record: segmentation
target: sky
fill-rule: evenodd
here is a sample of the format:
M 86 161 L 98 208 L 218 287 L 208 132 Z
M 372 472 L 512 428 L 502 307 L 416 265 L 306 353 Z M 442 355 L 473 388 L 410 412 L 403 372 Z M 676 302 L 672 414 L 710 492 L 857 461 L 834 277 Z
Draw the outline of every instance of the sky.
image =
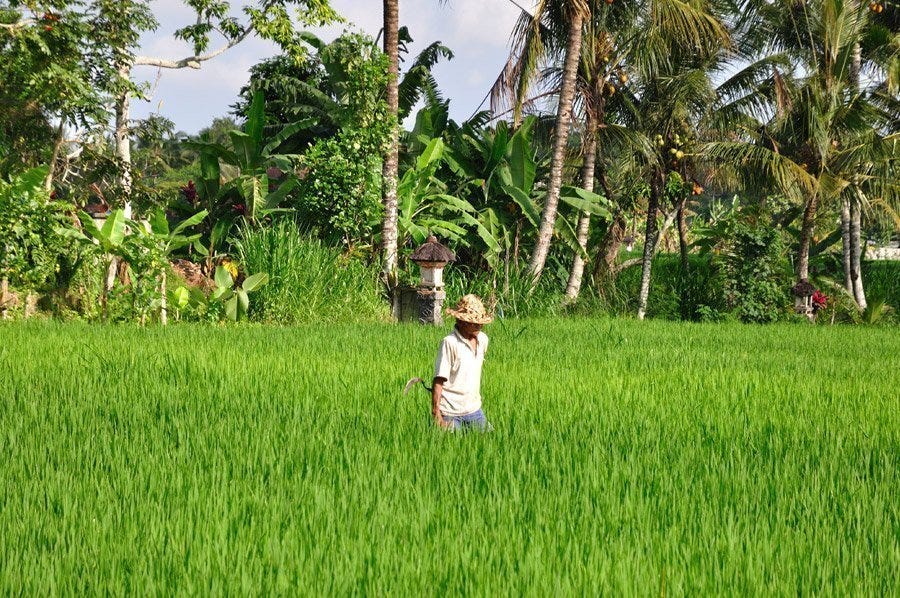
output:
M 440 88 L 450 101 L 451 117 L 457 120 L 467 119 L 477 108 L 506 61 L 509 49 L 509 35 L 520 11 L 510 0 L 452 0 L 442 3 L 437 0 L 399 0 L 401 26 L 407 25 L 414 42 L 411 46 L 411 57 L 435 40 L 440 40 L 455 53 L 451 62 L 443 61 L 433 70 Z M 245 41 L 212 60 L 204 63 L 201 69 L 160 69 L 138 66 L 133 73 L 135 81 L 148 81 L 150 101 L 133 100 L 131 118 L 146 118 L 149 114 L 158 113 L 174 122 L 177 130 L 194 133 L 209 125 L 215 117 L 227 115 L 241 87 L 248 82 L 250 67 L 267 57 L 277 54 L 276 46 L 253 37 Z M 151 5 L 160 23 L 158 31 L 143 36 L 138 54 L 176 60 L 191 54 L 189 45 L 174 38 L 171 33 L 191 20 L 192 11 L 179 0 L 154 0 Z M 347 27 L 377 36 L 382 26 L 382 2 L 378 0 L 331 0 L 331 5 L 350 23 L 311 31 L 329 42 Z M 221 45 L 213 41 L 211 49 Z

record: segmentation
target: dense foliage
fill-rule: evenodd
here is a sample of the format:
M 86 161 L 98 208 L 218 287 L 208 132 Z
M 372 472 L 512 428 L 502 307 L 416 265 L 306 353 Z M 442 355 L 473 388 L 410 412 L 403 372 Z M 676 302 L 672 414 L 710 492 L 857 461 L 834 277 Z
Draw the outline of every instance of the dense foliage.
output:
M 0 179 L 0 277 L 7 279 L 11 285 L 27 291 L 45 291 L 55 286 L 60 270 L 71 269 L 71 261 L 77 257 L 59 230 L 67 224 L 66 212 L 68 207 L 64 202 L 54 201 L 43 185 L 48 171 L 44 168 L 35 168 L 7 183 Z
M 66 316 L 165 319 L 165 278 L 191 278 L 175 298 L 178 319 L 218 319 L 216 269 L 229 268 L 233 297 L 256 268 L 241 252 L 240 241 L 291 220 L 307 244 L 366 275 L 366 292 L 396 297 L 395 284 L 415 284 L 416 271 L 406 258 L 429 234 L 436 234 L 458 257 L 446 275 L 455 290 L 469 286 L 506 314 L 630 313 L 670 318 L 767 322 L 793 318 L 790 287 L 804 277 L 830 298 L 831 322 L 894 321 L 896 294 L 864 259 L 867 243 L 892 244 L 898 231 L 897 93 L 899 54 L 896 6 L 835 0 L 690 3 L 655 0 L 625 2 L 539 3 L 523 13 L 511 34 L 511 55 L 489 94 L 490 109 L 455 122 L 432 68 L 454 54 L 437 40 L 412 57 L 410 30 L 397 28 L 397 107 L 388 104 L 390 58 L 372 38 L 349 29 L 329 42 L 293 26 L 316 26 L 339 18 L 325 0 L 289 0 L 239 6 L 205 0 L 189 3 L 198 19 L 177 30 L 175 37 L 190 43 L 195 55 L 175 62 L 137 55 L 139 37 L 158 23 L 150 2 L 12 1 L 0 8 L 0 62 L 7 85 L 0 89 L 0 175 L 6 190 L 40 166 L 57 203 L 38 202 L 66 218 L 56 223 L 64 236 L 78 237 L 75 215 L 83 207 L 100 218 L 121 208 L 137 251 L 102 254 L 95 244 L 77 244 L 50 259 L 56 228 L 33 222 L 30 249 L 3 266 L 12 290 L 65 296 Z M 135 70 L 143 66 L 194 67 L 217 55 L 216 36 L 229 47 L 252 35 L 275 41 L 279 53 L 255 65 L 233 108 L 234 119 L 219 117 L 196 135 L 185 133 L 160 113 L 139 121 L 130 120 L 129 99 L 144 92 Z M 160 252 L 157 240 L 140 232 L 164 221 L 173 227 L 203 210 L 207 214 L 190 230 L 191 242 Z M 275 316 L 247 305 L 246 315 L 279 322 L 307 321 L 297 302 L 282 301 Z M 367 274 L 389 254 L 396 233 L 399 270 L 375 282 Z M 400 134 L 397 174 L 386 175 L 393 127 L 400 119 L 408 126 Z M 276 293 L 278 274 L 265 266 L 272 288 L 255 290 L 247 302 Z M 287 243 L 284 254 L 300 246 L 294 237 L 275 231 L 269 243 Z M 397 222 L 390 225 L 386 199 L 396 182 Z M 109 255 L 119 256 L 118 273 L 101 274 Z M 678 253 L 677 272 L 653 269 Z M 865 288 L 872 282 L 874 307 L 868 313 Z M 11 208 L 1 217 L 12 223 L 20 213 Z M 726 207 L 730 197 L 740 197 L 740 210 Z M 54 300 L 41 303 L 57 314 Z M 380 319 L 381 310 L 360 311 Z

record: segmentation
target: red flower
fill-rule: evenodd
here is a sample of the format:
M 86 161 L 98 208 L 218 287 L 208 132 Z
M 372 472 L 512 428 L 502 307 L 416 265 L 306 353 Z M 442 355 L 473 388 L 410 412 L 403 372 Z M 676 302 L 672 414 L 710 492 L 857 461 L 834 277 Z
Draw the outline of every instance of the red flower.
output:
M 815 310 L 821 309 L 827 306 L 828 297 L 820 291 L 816 290 L 813 294 L 811 298 L 812 303 Z
M 192 204 L 195 204 L 197 197 L 197 191 L 195 185 L 192 180 L 189 180 L 188 184 L 180 189 L 181 193 L 182 193 L 186 200 Z
M 234 211 L 243 215 L 246 214 L 246 209 L 245 205 L 241 203 L 237 203 L 232 205 L 232 208 Z

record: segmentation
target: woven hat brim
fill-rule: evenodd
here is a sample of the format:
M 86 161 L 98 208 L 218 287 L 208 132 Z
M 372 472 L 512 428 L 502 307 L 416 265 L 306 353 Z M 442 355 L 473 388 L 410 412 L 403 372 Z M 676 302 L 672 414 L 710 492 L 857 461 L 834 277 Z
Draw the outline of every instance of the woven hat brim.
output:
M 492 316 L 487 314 L 479 315 L 472 314 L 464 311 L 460 311 L 450 308 L 445 311 L 450 315 L 458 320 L 476 324 L 485 324 L 489 323 L 493 320 Z

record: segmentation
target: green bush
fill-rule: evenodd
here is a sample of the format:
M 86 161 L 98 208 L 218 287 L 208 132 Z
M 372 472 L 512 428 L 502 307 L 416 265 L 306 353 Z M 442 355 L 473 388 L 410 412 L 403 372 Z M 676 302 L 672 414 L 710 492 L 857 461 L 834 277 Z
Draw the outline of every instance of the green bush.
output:
M 790 304 L 790 299 L 787 292 L 790 287 L 791 277 L 790 266 L 786 258 L 786 249 L 779 230 L 770 225 L 765 214 L 757 214 L 741 217 L 735 222 L 722 242 L 722 250 L 714 257 L 713 262 L 721 281 L 721 286 L 726 306 L 734 310 L 738 318 L 745 322 L 768 323 L 776 321 L 784 317 Z
M 718 312 L 724 309 L 715 285 L 709 256 L 694 254 L 689 255 L 689 277 L 684 277 L 681 270 L 680 256 L 676 254 L 659 254 L 653 259 L 650 294 L 648 298 L 647 315 L 652 318 L 671 320 L 687 319 L 692 320 L 708 319 L 702 315 L 711 309 Z M 608 312 L 623 315 L 637 313 L 637 299 L 640 286 L 641 268 L 639 263 L 622 271 L 615 280 L 596 292 L 604 299 Z
M 61 228 L 70 225 L 65 212 L 71 207 L 65 203 L 53 201 L 43 184 L 48 171 L 45 167 L 32 169 L 8 182 L 0 180 L 0 277 L 8 278 L 12 286 L 29 291 L 44 291 L 55 286 L 60 273 L 65 274 L 73 269 L 72 262 L 77 258 L 77 252 L 72 252 L 70 243 L 57 231 Z
M 317 232 L 325 240 L 351 247 L 364 240 L 370 239 L 380 220 L 381 210 L 381 158 L 379 153 L 372 151 L 372 147 L 359 139 L 364 136 L 355 131 L 347 131 L 334 138 L 319 140 L 301 159 L 301 167 L 307 174 L 298 183 L 295 206 L 304 224 Z
M 250 319 L 269 323 L 292 324 L 313 321 L 371 321 L 388 319 L 389 307 L 380 294 L 377 269 L 352 258 L 345 258 L 338 249 L 326 245 L 320 240 L 303 236 L 294 221 L 282 219 L 269 226 L 260 228 L 245 226 L 235 244 L 243 269 L 249 273 L 267 273 L 269 281 L 254 294 Z
M 298 170 L 301 174 L 297 189 L 292 195 L 295 207 L 301 215 L 303 222 L 329 243 L 342 243 L 348 247 L 371 242 L 380 221 L 381 207 L 381 158 L 388 144 L 391 120 L 383 94 L 387 79 L 387 59 L 371 38 L 363 35 L 346 33 L 330 44 L 321 47 L 319 56 L 329 76 L 327 85 L 333 98 L 317 108 L 327 113 L 327 120 L 338 126 L 336 135 L 317 140 L 299 160 Z

